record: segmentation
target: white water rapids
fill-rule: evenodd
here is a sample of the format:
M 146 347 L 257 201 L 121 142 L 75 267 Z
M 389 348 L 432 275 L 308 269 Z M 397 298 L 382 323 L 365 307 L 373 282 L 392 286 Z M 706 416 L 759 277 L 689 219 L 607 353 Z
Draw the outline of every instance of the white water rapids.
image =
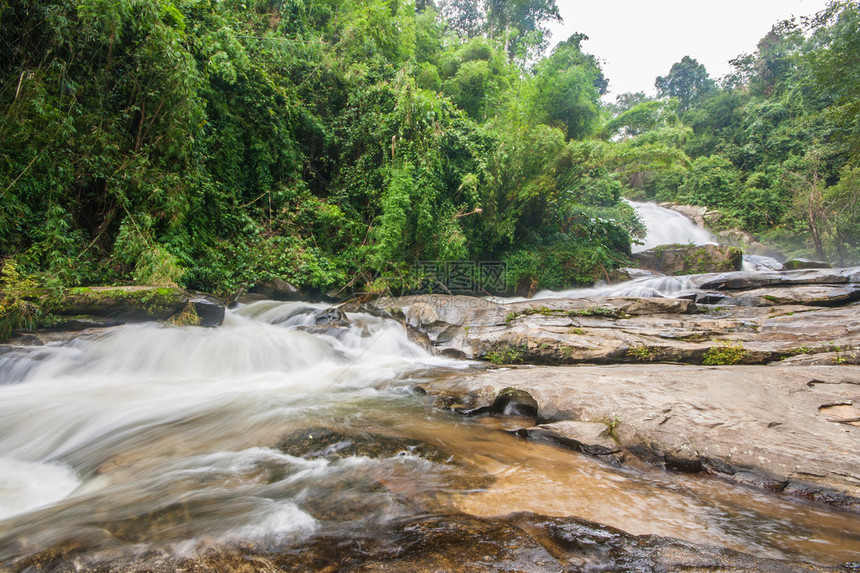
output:
M 320 462 L 287 456 L 271 448 L 273 437 L 314 417 L 323 420 L 359 401 L 393 399 L 398 394 L 384 391 L 386 383 L 431 368 L 465 368 L 467 364 L 434 357 L 409 340 L 400 324 L 366 315 L 350 315 L 350 326 L 310 335 L 297 327 L 312 325 L 320 304 L 261 302 L 228 313 L 223 327 L 213 329 L 181 328 L 151 324 L 129 325 L 60 345 L 13 350 L 0 355 L 0 563 L 4 554 L 2 540 L 17 528 L 15 517 L 30 513 L 37 523 L 42 515 L 53 524 L 67 519 L 66 528 L 80 526 L 83 515 L 102 505 L 98 512 L 132 514 L 197 495 L 214 498 L 228 495 L 238 501 L 245 518 L 199 522 L 198 533 L 213 525 L 222 539 L 243 538 L 311 531 L 315 521 L 291 500 L 246 493 L 258 485 L 260 468 L 279 466 L 297 482 L 326 471 Z M 52 539 L 49 528 L 25 536 Z M 31 513 L 47 506 L 54 510 Z

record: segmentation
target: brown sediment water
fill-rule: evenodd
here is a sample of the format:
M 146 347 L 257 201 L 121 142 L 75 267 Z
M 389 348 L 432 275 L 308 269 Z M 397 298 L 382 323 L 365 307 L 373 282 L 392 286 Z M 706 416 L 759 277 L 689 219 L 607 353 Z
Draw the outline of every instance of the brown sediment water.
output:
M 317 538 L 351 539 L 383 530 L 393 522 L 417 516 L 463 514 L 481 517 L 500 517 L 524 511 L 550 516 L 579 518 L 615 527 L 636 535 L 651 534 L 733 549 L 760 556 L 834 564 L 855 559 L 860 551 L 860 516 L 704 477 L 668 474 L 657 470 L 614 467 L 584 455 L 522 439 L 462 417 L 434 410 L 412 386 L 473 367 L 469 364 L 432 356 L 410 341 L 396 322 L 352 314 L 349 327 L 329 328 L 314 321 L 319 305 L 268 302 L 249 305 L 229 314 L 225 326 L 208 330 L 150 325 L 127 326 L 55 346 L 12 350 L 0 355 L 0 566 L 54 549 L 115 559 L 119 550 L 153 548 L 175 554 L 192 554 L 217 546 L 250 546 L 282 552 Z

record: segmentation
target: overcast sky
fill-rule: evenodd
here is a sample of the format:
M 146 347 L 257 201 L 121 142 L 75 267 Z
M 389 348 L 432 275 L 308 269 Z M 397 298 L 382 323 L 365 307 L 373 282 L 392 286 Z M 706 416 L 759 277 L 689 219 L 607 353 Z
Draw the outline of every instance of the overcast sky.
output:
M 599 2 L 580 0 L 556 0 L 565 23 L 552 26 L 552 44 L 566 39 L 575 32 L 585 33 L 590 39 L 583 43 L 583 50 L 599 58 L 610 84 L 606 101 L 613 101 L 618 93 L 642 91 L 653 96 L 655 78 L 668 73 L 673 64 L 687 54 L 704 65 L 714 80 L 732 71 L 728 61 L 740 54 L 753 52 L 758 42 L 777 22 L 794 16 L 811 15 L 826 7 L 829 0 L 603 0 Z

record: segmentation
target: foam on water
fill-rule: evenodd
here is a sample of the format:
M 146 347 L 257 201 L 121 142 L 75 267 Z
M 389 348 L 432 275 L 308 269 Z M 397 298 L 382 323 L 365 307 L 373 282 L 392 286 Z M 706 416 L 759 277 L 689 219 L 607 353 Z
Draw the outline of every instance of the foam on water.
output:
M 0 521 L 21 514 L 50 505 L 65 498 L 79 486 L 80 482 L 75 472 L 69 467 L 60 463 L 24 461 L 6 457 L 0 457 Z

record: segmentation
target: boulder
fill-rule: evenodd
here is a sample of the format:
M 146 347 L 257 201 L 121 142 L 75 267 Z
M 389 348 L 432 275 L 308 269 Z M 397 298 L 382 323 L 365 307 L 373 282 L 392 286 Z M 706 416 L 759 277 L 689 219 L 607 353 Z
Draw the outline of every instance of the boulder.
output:
M 518 435 L 529 438 L 557 444 L 589 455 L 602 456 L 616 453 L 622 450 L 620 444 L 612 438 L 610 427 L 612 423 L 573 421 L 561 421 L 536 426 L 532 428 L 518 431 Z
M 832 306 L 844 304 L 860 299 L 860 285 L 800 285 L 789 287 L 778 287 L 762 288 L 742 291 L 734 296 L 728 297 L 720 302 L 720 304 L 733 304 L 763 306 L 788 305 L 823 306 Z
M 120 287 L 81 287 L 70 289 L 57 301 L 51 303 L 51 311 L 55 314 L 64 317 L 77 317 L 71 324 L 73 328 L 77 328 L 83 319 L 79 317 L 96 317 L 102 319 L 110 319 L 114 324 L 132 322 L 173 320 L 185 324 L 205 326 L 218 326 L 223 321 L 225 308 L 221 301 L 211 296 L 172 287 L 138 286 L 122 286 Z
M 792 355 L 797 348 L 808 347 L 822 354 L 832 345 L 846 350 L 860 347 L 860 329 L 857 325 L 857 307 L 850 303 L 860 297 L 860 285 L 814 284 L 714 292 L 698 292 L 696 302 L 683 298 L 609 298 L 547 299 L 513 302 L 505 304 L 482 299 L 443 296 L 390 299 L 384 302 L 391 315 L 405 323 L 414 340 L 442 355 L 460 358 L 483 359 L 500 364 L 601 364 L 625 362 L 673 362 L 702 364 L 718 341 L 731 340 L 740 346 L 739 355 L 744 363 L 768 363 Z M 853 354 L 834 358 L 834 364 L 852 360 Z M 809 270 L 775 274 L 818 273 L 823 271 Z M 831 273 L 832 277 L 847 281 L 840 273 Z M 729 273 L 744 276 L 756 273 Z M 699 305 L 718 305 L 708 308 Z
M 736 271 L 741 270 L 743 253 L 735 247 L 726 247 L 714 245 L 663 245 L 634 254 L 632 258 L 640 267 L 670 275 L 682 275 Z
M 742 290 L 775 286 L 787 286 L 824 284 L 833 285 L 860 283 L 860 267 L 840 269 L 806 269 L 790 271 L 752 272 L 745 271 L 721 273 L 712 273 L 695 276 L 689 279 L 697 288 L 705 290 Z
M 661 203 L 660 206 L 664 208 L 672 210 L 694 220 L 703 217 L 708 212 L 707 208 L 702 206 L 682 205 L 671 203 Z
M 743 266 L 744 270 L 757 272 L 768 271 L 780 271 L 784 270 L 784 266 L 776 258 L 763 255 L 751 254 L 745 254 L 743 257 Z
M 272 280 L 260 282 L 255 285 L 248 290 L 249 294 L 259 295 L 268 299 L 283 301 L 299 301 L 304 299 L 302 292 L 296 287 L 290 283 L 282 279 L 272 279 Z
M 737 229 L 730 229 L 721 231 L 717 235 L 721 238 L 721 243 L 739 247 L 753 243 L 755 240 L 754 236 L 745 231 Z
M 786 270 L 811 269 L 829 269 L 833 267 L 827 262 L 818 261 L 802 258 L 793 259 L 787 260 L 782 264 Z

